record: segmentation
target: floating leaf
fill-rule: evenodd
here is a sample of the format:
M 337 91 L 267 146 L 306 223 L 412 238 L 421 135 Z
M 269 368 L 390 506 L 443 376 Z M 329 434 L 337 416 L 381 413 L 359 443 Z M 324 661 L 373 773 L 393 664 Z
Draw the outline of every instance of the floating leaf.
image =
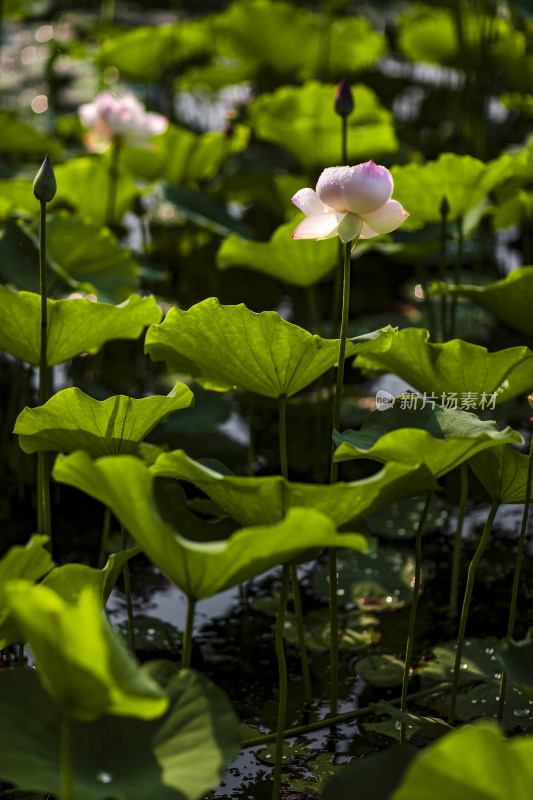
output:
M 292 509 L 283 520 L 275 525 L 248 528 L 232 533 L 227 540 L 203 543 L 186 540 L 172 527 L 161 519 L 153 503 L 153 476 L 142 462 L 131 456 L 105 457 L 92 462 L 86 453 L 80 451 L 57 460 L 53 472 L 55 479 L 79 488 L 107 505 L 138 542 L 150 559 L 178 586 L 191 598 L 199 599 L 213 595 L 317 547 L 337 546 L 342 543 L 360 550 L 366 549 L 366 538 L 358 534 L 338 534 L 331 520 L 319 511 L 300 508 Z
M 182 670 L 169 681 L 166 691 L 170 700 L 170 708 L 164 717 L 153 721 L 105 716 L 89 723 L 73 721 L 71 727 L 72 756 L 74 777 L 74 793 L 77 800 L 105 800 L 112 795 L 127 800 L 144 800 L 148 797 L 156 797 L 160 800 L 196 800 L 220 781 L 224 767 L 238 752 L 238 722 L 225 695 L 203 676 L 191 670 Z M 11 731 L 0 751 L 0 772 L 3 778 L 17 785 L 61 796 L 60 733 L 60 708 L 43 690 L 36 670 L 2 670 L 0 674 L 0 722 Z M 150 666 L 142 668 L 148 673 Z
M 245 241 L 233 233 L 224 240 L 217 254 L 217 265 L 219 269 L 244 268 L 263 273 L 288 284 L 304 287 L 312 286 L 332 271 L 339 264 L 338 244 L 334 239 L 323 241 L 318 248 L 314 241 L 296 241 L 292 239 L 295 224 L 291 222 L 278 227 L 268 242 Z
M 473 800 L 526 800 L 530 797 L 533 778 L 533 742 L 527 738 L 505 739 L 496 724 L 484 723 L 474 726 L 466 726 L 443 737 L 430 747 L 425 749 L 414 759 L 399 788 L 391 795 L 391 800 L 427 800 L 429 786 L 432 800 Z
M 433 484 L 433 480 L 424 467 L 411 467 L 394 463 L 387 464 L 377 473 L 367 478 L 349 483 L 341 482 L 325 485 L 293 483 L 280 476 L 252 477 L 227 476 L 193 460 L 180 450 L 160 455 L 150 470 L 154 475 L 170 477 L 191 482 L 203 491 L 227 513 L 243 525 L 268 524 L 281 521 L 290 507 L 301 507 L 316 508 L 331 517 L 338 526 L 358 517 L 362 517 L 400 497 L 419 493 Z
M 522 640 L 518 642 L 510 640 L 505 640 L 502 645 L 501 649 L 498 653 L 498 656 L 503 665 L 509 679 L 519 686 L 522 691 L 531 698 L 533 698 L 533 629 L 530 628 L 526 637 Z
M 67 300 L 48 300 L 48 337 L 47 362 L 49 366 L 54 366 L 83 352 L 96 353 L 105 342 L 115 339 L 136 339 L 146 326 L 161 319 L 161 312 L 154 297 L 142 297 L 133 294 L 127 301 L 117 306 L 93 302 L 83 298 Z M 14 356 L 35 366 L 40 363 L 40 295 L 27 292 L 14 292 L 0 285 L 0 348 Z
M 19 435 L 19 444 L 24 452 L 29 453 L 44 450 L 59 452 L 70 452 L 77 449 L 85 450 L 92 456 L 133 453 L 138 445 L 159 422 L 171 413 L 190 407 L 194 402 L 194 396 L 186 384 L 176 384 L 168 396 L 154 396 L 136 399 L 122 395 L 112 397 L 102 401 L 95 400 L 77 388 L 70 388 L 59 391 L 42 406 L 31 409 L 27 407 L 17 417 L 14 433 Z
M 392 656 L 388 655 L 377 654 L 364 657 L 360 659 L 356 662 L 356 671 L 369 685 L 380 687 L 392 687 L 401 685 L 404 671 L 404 662 Z
M 505 278 L 482 287 L 478 286 L 468 286 L 452 285 L 440 282 L 436 282 L 431 285 L 429 293 L 433 295 L 459 296 L 467 298 L 494 314 L 513 329 L 533 337 L 533 319 L 531 313 L 533 298 L 533 267 L 522 267 L 512 271 Z
M 90 587 L 83 589 L 74 605 L 64 600 L 51 589 L 43 585 L 33 586 L 27 581 L 10 581 L 6 589 L 6 597 L 8 604 L 14 612 L 25 638 L 31 645 L 44 686 L 69 716 L 86 721 L 93 720 L 104 714 L 152 719 L 166 712 L 168 701 L 158 687 L 138 666 L 132 656 L 113 631 L 106 617 L 102 614 L 98 598 Z
M 335 114 L 333 102 L 337 86 L 309 81 L 301 87 L 283 86 L 272 94 L 264 93 L 251 103 L 248 109 L 250 126 L 258 138 L 284 148 L 310 173 L 339 162 L 339 117 Z M 348 119 L 348 163 L 355 163 L 387 153 L 397 152 L 398 146 L 390 113 L 379 102 L 374 92 L 362 84 L 352 86 L 355 103 L 355 109 Z
M 500 683 L 499 679 L 489 683 L 480 683 L 472 687 L 467 687 L 458 693 L 456 700 L 455 718 L 462 721 L 468 722 L 482 717 L 486 719 L 497 719 L 500 695 Z M 515 686 L 508 686 L 507 690 L 502 723 L 505 730 L 511 730 L 518 726 L 529 730 L 533 730 L 533 700 L 530 699 Z M 449 694 L 442 695 L 426 700 L 425 704 L 443 715 L 448 715 L 450 710 Z
M 442 153 L 436 161 L 429 161 L 424 164 L 410 164 L 392 167 L 391 172 L 394 182 L 394 197 L 412 214 L 407 223 L 407 227 L 419 227 L 423 223 L 440 222 L 441 218 L 440 207 L 445 196 L 449 206 L 448 220 L 452 221 L 464 215 L 479 203 L 500 183 L 513 173 L 514 163 L 512 156 L 504 155 L 486 164 L 478 159 L 465 155 L 461 156 L 453 153 Z
M 343 433 L 334 432 L 333 438 L 336 446 L 334 461 L 342 461 L 364 458 L 382 462 L 395 461 L 410 464 L 424 463 L 437 479 L 481 451 L 514 442 L 523 443 L 522 435 L 508 428 L 500 432 L 496 422 L 481 421 L 471 413 L 457 409 L 447 409 L 437 405 L 423 405 L 420 400 L 415 408 L 403 408 L 397 402 L 393 407 L 383 410 L 377 410 L 370 414 L 359 431 L 348 430 Z
M 407 328 L 392 336 L 377 340 L 355 359 L 354 366 L 374 374 L 394 373 L 420 392 L 426 393 L 426 403 L 439 403 L 448 408 L 453 404 L 464 410 L 489 409 L 518 395 L 533 391 L 533 353 L 528 347 L 515 347 L 491 353 L 486 348 L 457 339 L 441 344 L 430 344 L 428 331 L 420 328 Z M 405 407 L 409 404 L 408 396 L 401 402 Z
M 494 637 L 487 637 L 482 639 L 467 639 L 464 645 L 459 679 L 461 683 L 468 683 L 474 681 L 499 681 L 499 678 L 494 677 L 496 673 L 501 671 L 495 654 L 498 640 Z M 456 641 L 451 641 L 433 648 L 434 660 L 427 661 L 418 668 L 417 672 L 420 676 L 423 688 L 451 680 L 453 675 L 456 655 Z
M 276 312 L 266 311 L 258 314 L 251 311 L 243 304 L 222 306 L 216 298 L 208 298 L 186 311 L 171 308 L 162 324 L 151 326 L 146 336 L 145 350 L 153 360 L 164 360 L 169 368 L 178 372 L 192 375 L 198 382 L 210 389 L 225 390 L 235 386 L 268 397 L 291 396 L 304 388 L 335 364 L 338 359 L 339 343 L 338 339 L 324 339 L 284 320 Z M 388 328 L 347 342 L 346 355 L 365 350 L 377 338 L 394 336 L 392 329 Z
M 15 616 L 7 604 L 5 591 L 8 580 L 23 579 L 30 581 L 37 581 L 52 570 L 54 565 L 48 548 L 49 536 L 34 534 L 25 546 L 16 545 L 10 548 L 0 561 L 0 649 L 5 647 L 22 639 L 22 634 Z
M 380 640 L 381 634 L 374 628 L 380 621 L 375 617 L 357 612 L 350 612 L 346 614 L 340 613 L 338 617 L 338 647 L 342 650 L 347 650 L 354 652 L 364 650 Z M 331 643 L 331 628 L 329 607 L 312 611 L 305 615 L 303 620 L 306 644 L 309 649 L 320 651 L 328 651 Z M 298 624 L 294 615 L 286 614 L 283 636 L 289 643 L 299 646 Z
M 530 456 L 520 453 L 510 445 L 481 453 L 473 458 L 469 464 L 478 479 L 492 498 L 503 503 L 524 503 L 526 499 L 528 464 Z

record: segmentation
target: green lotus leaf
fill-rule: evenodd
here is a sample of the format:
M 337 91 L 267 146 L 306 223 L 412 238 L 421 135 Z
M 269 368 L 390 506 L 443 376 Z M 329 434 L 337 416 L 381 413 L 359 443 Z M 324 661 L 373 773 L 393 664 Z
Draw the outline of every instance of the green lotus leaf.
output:
M 0 179 L 0 217 L 4 219 L 8 218 L 14 211 L 34 216 L 39 215 L 39 202 L 35 197 L 33 193 L 33 184 L 32 180 L 17 177 Z
M 93 590 L 94 594 L 98 596 L 101 607 L 105 607 L 108 599 L 115 585 L 122 568 L 127 561 L 142 552 L 138 546 L 109 555 L 106 563 L 102 569 L 96 569 L 83 564 L 71 563 L 60 566 L 48 573 L 42 581 L 42 585 L 48 586 L 64 599 L 75 604 L 83 590 L 88 586 Z
M 375 31 L 369 21 L 361 17 L 349 17 L 333 21 L 287 2 L 272 2 L 268 0 L 242 0 L 232 3 L 227 10 L 214 19 L 214 26 L 217 48 L 225 54 L 226 58 L 243 62 L 248 66 L 248 78 L 270 72 L 279 79 L 302 80 L 314 76 L 320 71 L 339 78 L 352 75 L 368 67 L 385 52 L 385 41 L 383 35 Z M 326 38 L 327 49 L 323 46 Z
M 54 565 L 48 548 L 49 536 L 34 534 L 25 546 L 16 545 L 10 548 L 0 561 L 0 649 L 19 641 L 23 638 L 18 622 L 7 604 L 5 591 L 8 580 L 23 579 L 30 581 L 37 581 L 52 570 Z
M 53 290 L 48 296 L 64 293 L 66 287 L 86 293 L 96 293 L 104 301 L 116 303 L 126 300 L 139 286 L 139 266 L 133 260 L 129 251 L 121 245 L 109 230 L 98 225 L 82 221 L 70 215 L 48 215 L 47 222 L 47 261 L 49 282 Z M 1 270 L 4 280 L 24 290 L 39 292 L 40 286 L 38 263 L 39 234 L 37 222 L 31 227 L 20 220 L 9 219 L 0 235 L 0 254 Z
M 224 237 L 235 233 L 247 239 L 251 236 L 251 232 L 247 224 L 231 216 L 227 210 L 226 203 L 219 198 L 209 195 L 204 191 L 182 186 L 176 186 L 166 183 L 162 185 L 164 199 L 177 207 L 182 215 L 191 222 L 210 231 L 218 236 Z
M 252 102 L 248 108 L 250 125 L 257 138 L 283 147 L 310 173 L 340 162 L 339 119 L 335 112 L 333 103 L 337 86 L 309 81 L 301 87 L 283 86 L 271 94 L 265 93 Z M 355 110 L 348 118 L 348 163 L 355 163 L 397 151 L 398 145 L 390 113 L 380 103 L 372 90 L 361 84 L 356 84 L 352 89 L 355 102 Z
M 404 670 L 404 662 L 390 655 L 382 654 L 377 654 L 364 657 L 356 661 L 356 671 L 370 686 L 387 687 L 401 686 L 402 682 Z
M 19 435 L 19 443 L 23 451 L 29 453 L 45 450 L 67 453 L 80 448 L 95 457 L 103 455 L 134 452 L 138 445 L 159 422 L 170 414 L 194 405 L 194 397 L 187 385 L 177 383 L 167 396 L 154 396 L 138 399 L 120 395 L 99 402 L 75 387 L 59 391 L 42 406 L 31 409 L 27 407 L 17 417 L 14 433 Z
M 38 130 L 32 125 L 19 121 L 12 112 L 4 108 L 0 112 L 0 125 L 2 132 L 2 140 L 0 146 L 0 155 L 9 161 L 20 161 L 24 162 L 35 161 L 40 164 L 43 158 L 43 154 L 48 153 L 53 161 L 59 154 L 61 150 L 58 140 Z
M 474 414 L 456 409 L 447 409 L 438 405 L 409 409 L 396 405 L 384 410 L 377 410 L 370 414 L 359 431 L 348 430 L 342 433 L 334 432 L 333 438 L 337 448 L 334 455 L 335 462 L 364 458 L 381 462 L 394 461 L 410 464 L 424 463 L 436 478 L 440 477 L 469 459 L 480 451 L 510 443 L 524 443 L 521 434 L 508 428 L 500 432 L 496 423 L 479 420 Z
M 505 446 L 480 453 L 473 457 L 469 464 L 478 479 L 492 498 L 503 503 L 522 503 L 526 501 L 527 476 L 529 461 L 529 456 L 521 453 L 511 446 Z M 533 499 L 533 489 L 531 495 Z
M 531 698 L 533 698 L 533 629 L 530 628 L 527 635 L 523 640 L 516 642 L 512 640 L 505 640 L 498 654 L 499 659 L 503 665 L 509 679 L 519 686 L 522 691 Z
M 429 293 L 435 295 L 453 295 L 467 298 L 492 313 L 498 318 L 514 329 L 529 336 L 533 336 L 533 320 L 531 312 L 533 300 L 533 267 L 522 267 L 514 270 L 503 279 L 489 284 L 485 287 L 452 285 L 441 282 L 436 282 L 431 285 Z
M 411 214 L 410 218 L 406 221 L 407 227 L 420 227 L 423 223 L 440 222 L 441 218 L 440 210 L 443 198 L 446 197 L 449 207 L 448 220 L 452 221 L 464 215 L 484 199 L 494 188 L 512 174 L 515 162 L 512 157 L 505 154 L 487 164 L 470 156 L 451 153 L 442 153 L 436 161 L 429 161 L 424 164 L 408 164 L 404 166 L 393 166 L 391 172 L 394 182 L 394 199 L 398 200 Z
M 93 720 L 104 714 L 152 719 L 165 713 L 169 702 L 158 686 L 138 666 L 101 611 L 98 597 L 90 586 L 83 589 L 74 605 L 60 597 L 54 590 L 42 585 L 34 586 L 27 581 L 9 581 L 5 591 L 7 603 L 14 613 L 26 640 L 30 643 L 44 686 L 69 716 L 86 721 Z
M 164 717 L 151 721 L 105 715 L 92 722 L 72 721 L 71 729 L 74 793 L 76 800 L 105 800 L 111 796 L 131 800 L 145 800 L 150 797 L 160 800 L 197 800 L 220 781 L 225 764 L 232 760 L 239 750 L 238 722 L 224 693 L 201 675 L 191 670 L 182 670 L 165 686 L 171 705 Z M 61 796 L 60 733 L 61 709 L 43 689 L 36 670 L 4 670 L 0 673 L 0 722 L 11 730 L 0 752 L 0 772 L 3 778 L 21 787 Z M 150 672 L 150 665 L 145 665 L 141 670 Z
M 486 348 L 457 339 L 441 344 L 429 343 L 429 333 L 423 328 L 407 328 L 392 336 L 376 339 L 354 362 L 354 366 L 375 374 L 394 373 L 426 396 L 426 402 L 439 403 L 448 408 L 454 405 L 463 410 L 489 409 L 518 395 L 533 391 L 533 353 L 528 347 L 515 347 L 491 353 Z M 404 406 L 409 404 L 409 399 L 407 395 L 402 402 Z
M 489 683 L 481 683 L 461 689 L 457 696 L 455 710 L 455 719 L 468 722 L 481 718 L 497 720 L 498 716 L 500 693 L 500 678 Z M 502 723 L 503 728 L 510 731 L 519 726 L 529 731 L 533 730 L 533 701 L 516 686 L 507 686 Z M 433 709 L 443 716 L 448 716 L 450 712 L 450 698 L 448 693 L 443 693 L 430 698 L 426 702 L 427 706 Z M 501 671 L 494 674 L 501 677 Z M 498 665 L 499 671 L 502 667 Z
M 170 123 L 167 130 L 153 139 L 154 150 L 125 148 L 121 154 L 121 163 L 133 174 L 149 181 L 163 179 L 169 183 L 179 185 L 186 183 L 210 180 L 218 173 L 222 164 L 228 157 L 245 149 L 249 139 L 249 130 L 243 125 L 235 125 L 230 136 L 217 130 L 200 135 Z
M 179 23 L 143 26 L 134 28 L 104 41 L 96 55 L 100 67 L 115 66 L 123 76 L 134 81 L 152 83 L 159 78 L 162 70 L 173 65 L 179 66 L 195 58 L 204 56 L 211 51 L 213 46 L 209 20 L 195 19 L 183 19 Z
M 162 520 L 153 503 L 153 474 L 137 459 L 130 456 L 105 457 L 92 462 L 85 452 L 79 452 L 57 459 L 53 472 L 54 478 L 84 491 L 107 505 L 133 536 L 148 556 L 188 597 L 199 599 L 211 596 L 317 547 L 337 546 L 341 543 L 359 550 L 366 550 L 366 538 L 358 534 L 338 534 L 331 520 L 317 510 L 297 508 L 276 524 L 239 530 L 223 541 L 195 542 L 185 539 L 170 525 Z
M 217 254 L 217 267 L 222 270 L 241 267 L 266 274 L 285 283 L 302 287 L 311 286 L 319 281 L 339 265 L 339 257 L 338 242 L 334 239 L 323 241 L 318 248 L 315 242 L 306 240 L 296 241 L 291 238 L 296 223 L 290 222 L 278 227 L 268 242 L 245 241 L 235 234 L 231 235 L 224 240 Z
M 193 460 L 180 450 L 160 455 L 150 470 L 155 475 L 170 477 L 191 482 L 203 491 L 227 513 L 242 525 L 271 524 L 282 520 L 289 508 L 296 507 L 315 508 L 328 515 L 338 526 L 358 517 L 363 517 L 401 497 L 418 494 L 435 484 L 425 466 L 414 467 L 390 462 L 371 477 L 349 483 L 341 482 L 330 485 L 293 483 L 280 476 L 272 476 L 252 478 L 223 475 Z
M 324 789 L 322 796 L 323 800 L 351 800 L 355 796 L 360 800 L 390 800 L 391 794 L 400 783 L 409 765 L 418 753 L 418 749 L 408 744 L 402 744 L 397 746 L 387 748 L 367 757 L 354 759 L 340 770 L 329 780 Z
M 459 673 L 459 684 L 468 684 L 474 682 L 491 682 L 499 684 L 499 678 L 495 674 L 501 672 L 497 658 L 498 640 L 494 637 L 479 638 L 466 638 L 462 656 L 461 669 Z M 449 641 L 433 648 L 434 659 L 427 659 L 417 670 L 423 688 L 451 680 L 454 670 L 456 654 L 456 641 Z
M 243 304 L 232 306 L 222 306 L 216 298 L 208 298 L 186 311 L 175 308 L 170 310 L 162 324 L 152 326 L 146 334 L 145 350 L 154 361 L 165 360 L 169 369 L 192 376 L 202 385 L 209 389 L 224 390 L 236 387 L 270 397 L 291 396 L 304 388 L 335 364 L 338 359 L 339 340 L 324 339 L 282 319 L 276 312 L 267 311 L 258 314 L 251 311 Z M 346 355 L 365 350 L 376 338 L 394 336 L 392 329 L 388 328 L 347 342 Z
M 374 710 L 378 713 L 386 713 L 396 720 L 407 723 L 407 727 L 414 727 L 421 730 L 433 739 L 437 739 L 453 730 L 451 726 L 443 720 L 438 718 L 422 716 L 402 711 L 390 703 L 384 700 L 381 700 L 373 704 Z
M 106 223 L 107 196 L 109 192 L 110 170 L 111 166 L 110 153 L 100 155 L 88 156 L 73 159 L 54 168 L 57 184 L 57 194 L 49 206 L 51 210 L 66 205 L 76 210 L 80 217 L 87 218 L 92 222 L 100 224 Z M 115 204 L 115 222 L 120 220 L 132 207 L 135 197 L 139 195 L 139 191 L 135 186 L 131 177 L 127 172 L 121 169 L 118 177 Z
M 413 760 L 404 777 L 400 787 L 391 795 L 391 800 L 427 800 L 430 785 L 432 800 L 448 800 L 452 796 L 457 800 L 526 800 L 531 796 L 531 783 L 533 779 L 533 740 L 519 737 L 507 740 L 496 724 L 483 723 L 475 726 L 467 726 L 446 735 L 424 750 Z
M 115 339 L 137 339 L 147 325 L 161 320 L 161 312 L 154 297 L 141 297 L 133 294 L 126 302 L 116 306 L 88 300 L 83 298 L 66 300 L 48 300 L 48 335 L 47 362 L 49 366 L 54 366 L 83 352 L 96 353 L 105 342 Z M 27 292 L 14 292 L 0 285 L 0 349 L 35 366 L 40 363 L 40 295 Z

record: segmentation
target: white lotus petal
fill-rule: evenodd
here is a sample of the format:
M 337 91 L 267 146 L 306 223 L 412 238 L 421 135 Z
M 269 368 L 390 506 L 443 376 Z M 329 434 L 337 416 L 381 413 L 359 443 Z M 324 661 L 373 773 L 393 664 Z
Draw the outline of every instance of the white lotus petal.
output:
M 352 214 L 346 214 L 346 215 L 340 224 L 338 230 L 338 234 L 342 242 L 345 243 L 352 241 L 354 238 L 358 237 L 361 232 L 362 226 L 362 220 L 358 215 Z
M 338 167 L 325 169 L 318 180 L 316 190 L 319 197 L 322 201 L 335 210 L 342 213 L 367 214 L 377 211 L 380 207 L 390 199 L 393 188 L 392 176 L 388 169 L 371 161 L 351 167 Z
M 310 215 L 299 224 L 295 230 L 292 237 L 294 239 L 321 239 L 330 238 L 336 235 L 338 231 L 339 225 L 344 216 L 333 212 L 329 211 Z
M 291 202 L 301 211 L 308 215 L 320 213 L 324 213 L 330 210 L 322 202 L 314 190 L 309 188 L 305 188 L 300 190 L 291 198 Z
M 370 228 L 364 221 L 362 227 L 359 239 L 367 239 L 372 238 L 378 235 L 378 233 Z
M 378 210 L 373 213 L 367 214 L 361 214 L 363 220 L 372 231 L 383 234 L 388 233 L 398 228 L 410 215 L 402 206 L 398 201 L 389 200 Z

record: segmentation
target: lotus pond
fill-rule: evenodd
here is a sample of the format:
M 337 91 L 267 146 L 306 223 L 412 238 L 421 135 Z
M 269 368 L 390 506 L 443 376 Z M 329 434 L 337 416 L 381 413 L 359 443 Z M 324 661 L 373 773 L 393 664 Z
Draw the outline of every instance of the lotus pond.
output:
M 4 800 L 247 800 L 308 798 L 378 800 L 530 800 L 533 775 L 533 566 L 528 513 L 532 495 L 533 323 L 533 9 L 528 1 L 444 0 L 429 3 L 256 0 L 190 2 L 5 0 L 0 5 L 0 655 L 0 797 Z

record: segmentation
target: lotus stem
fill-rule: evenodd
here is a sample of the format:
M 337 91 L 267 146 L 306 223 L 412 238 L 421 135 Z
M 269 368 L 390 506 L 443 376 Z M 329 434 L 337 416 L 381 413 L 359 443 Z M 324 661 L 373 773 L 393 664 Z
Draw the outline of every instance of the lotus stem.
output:
M 255 434 L 254 425 L 254 398 L 251 393 L 248 410 L 248 432 L 249 438 L 247 456 L 248 454 L 248 472 L 249 476 L 254 476 L 254 465 L 255 455 L 254 438 Z
M 440 209 L 441 221 L 440 244 L 440 272 L 439 277 L 442 282 L 446 282 L 447 263 L 446 259 L 447 241 L 447 220 L 449 209 L 449 205 L 446 197 L 443 197 Z M 445 341 L 446 337 L 446 324 L 447 298 L 443 293 L 440 299 L 440 313 L 441 341 Z
M 280 593 L 275 635 L 275 647 L 278 665 L 279 685 L 278 713 L 275 751 L 273 786 L 272 800 L 279 800 L 281 787 L 281 771 L 287 707 L 288 678 L 284 647 L 284 628 L 290 577 L 290 569 L 288 565 L 283 565 L 282 584 Z
M 312 699 L 312 691 L 305 635 L 302 606 L 296 566 L 291 566 L 290 570 L 299 646 L 302 675 L 304 684 L 304 694 L 306 702 L 310 703 Z M 288 476 L 287 441 L 286 438 L 286 396 L 279 396 L 279 438 L 281 473 L 286 480 Z
M 46 243 L 46 209 L 47 201 L 40 199 L 40 243 L 39 252 L 41 308 L 39 386 L 39 404 L 44 405 L 48 398 L 47 330 L 48 329 L 47 308 Z M 47 452 L 42 450 L 38 452 L 37 484 L 38 506 L 38 531 L 51 537 L 50 480 Z
M 126 561 L 123 568 L 128 620 L 128 635 L 130 648 L 132 653 L 135 654 L 136 650 L 134 623 L 130 575 L 129 562 Z M 127 550 L 127 534 L 124 526 L 121 522 L 122 549 Z
M 458 247 L 454 270 L 454 284 L 459 285 L 461 281 L 461 274 L 463 262 L 463 247 L 464 243 L 463 222 L 462 216 L 459 216 L 457 220 L 458 240 Z M 454 293 L 451 299 L 450 339 L 455 337 L 455 327 L 457 307 L 457 294 Z
M 460 499 L 458 515 L 455 534 L 451 581 L 450 586 L 449 617 L 454 620 L 457 615 L 458 607 L 458 600 L 459 580 L 462 540 L 462 536 L 467 499 L 468 499 L 468 469 L 467 465 L 464 461 L 460 466 Z
M 187 604 L 186 624 L 183 636 L 183 642 L 181 666 L 182 670 L 191 666 L 192 656 L 192 649 L 195 611 L 196 605 L 196 600 L 192 598 L 188 597 Z
M 461 662 L 469 608 L 473 591 L 476 569 L 485 549 L 500 502 L 499 500 L 493 499 L 490 511 L 478 546 L 469 567 L 466 587 L 460 621 L 452 686 L 448 724 L 453 725 L 455 721 L 455 712 Z
M 61 800 L 74 800 L 74 781 L 72 761 L 71 740 L 71 722 L 69 716 L 63 712 L 60 729 L 60 752 L 61 774 L 61 785 L 62 789 L 61 796 Z
M 99 570 L 105 566 L 107 548 L 109 537 L 111 521 L 111 513 L 110 509 L 107 505 L 105 508 L 101 540 L 97 565 Z
M 105 218 L 105 223 L 108 227 L 112 227 L 115 222 L 117 189 L 118 185 L 119 169 L 120 145 L 116 140 L 112 146 L 110 156 L 109 176 L 108 191 L 107 206 Z
M 530 443 L 528 468 L 526 484 L 526 495 L 516 557 L 511 599 L 507 630 L 507 639 L 513 638 L 515 621 L 520 577 L 520 572 L 523 556 L 531 496 L 533 473 L 533 434 Z M 505 670 L 502 670 L 502 675 L 500 685 L 500 694 L 498 708 L 497 719 L 501 723 L 503 719 L 507 678 Z
M 424 508 L 418 524 L 415 545 L 415 570 L 414 577 L 413 596 L 409 619 L 408 632 L 402 687 L 401 704 L 401 710 L 405 712 L 407 705 L 407 700 L 408 686 L 415 634 L 416 620 L 421 578 L 422 550 L 422 536 L 433 494 L 431 490 L 427 495 Z M 405 743 L 406 725 L 402 720 L 400 730 L 400 743 Z

